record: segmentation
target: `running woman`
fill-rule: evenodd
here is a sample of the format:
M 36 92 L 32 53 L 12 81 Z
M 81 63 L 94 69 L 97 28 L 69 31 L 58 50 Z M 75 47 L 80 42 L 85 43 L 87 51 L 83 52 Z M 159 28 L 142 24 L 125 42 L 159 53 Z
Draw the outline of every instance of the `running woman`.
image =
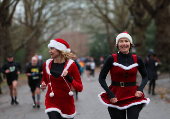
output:
M 59 37 L 58 39 L 53 40 L 52 39 L 48 45 L 49 50 L 50 49 L 49 53 L 50 53 L 52 59 L 49 59 L 44 63 L 43 68 L 43 76 L 41 86 L 42 89 L 46 89 L 48 85 L 48 89 L 46 94 L 45 103 L 46 108 L 45 113 L 47 113 L 49 117 L 49 119 L 73 119 L 76 114 L 74 102 L 73 93 L 71 89 L 71 87 L 72 87 L 79 92 L 83 91 L 83 87 L 78 69 L 74 61 L 70 59 L 72 55 L 74 54 L 70 53 L 70 47 L 68 43 Z
M 39 64 L 38 66 L 38 59 L 34 56 L 33 58 L 32 56 L 31 63 L 32 64 L 27 65 L 25 73 L 26 73 L 26 76 L 28 76 L 28 84 L 31 90 L 32 94 L 33 103 L 33 107 L 34 109 L 37 105 L 37 108 L 40 108 L 40 95 L 41 93 L 40 88 L 41 80 L 42 68 Z M 37 102 L 35 99 L 35 94 L 37 94 Z
M 116 45 L 119 50 L 119 52 L 115 54 L 108 56 L 101 70 L 99 77 L 99 82 L 103 88 L 106 92 L 103 92 L 100 94 L 98 96 L 100 100 L 104 105 L 108 106 L 108 109 L 111 119 L 126 119 L 126 115 L 128 119 L 138 119 L 139 114 L 143 107 L 149 103 L 151 99 L 145 98 L 143 91 L 143 90 L 148 81 L 147 73 L 143 62 L 140 56 L 134 55 L 130 53 L 130 49 L 132 48 L 133 44 L 131 36 L 126 32 L 122 33 L 118 34 L 116 38 Z M 137 71 L 139 71 L 142 77 L 142 81 L 140 85 L 141 86 L 136 85 L 136 79 Z M 108 87 L 105 80 L 107 75 L 110 70 L 111 80 L 112 82 L 110 86 Z
M 17 91 L 18 77 L 19 73 L 20 75 L 21 69 L 21 65 L 15 61 L 14 60 L 12 53 L 11 55 L 10 53 L 7 57 L 7 62 L 3 65 L 2 70 L 3 73 L 6 74 L 7 79 L 7 83 L 10 90 L 11 101 L 11 105 L 15 105 L 14 104 L 18 105 L 19 103 L 17 99 Z

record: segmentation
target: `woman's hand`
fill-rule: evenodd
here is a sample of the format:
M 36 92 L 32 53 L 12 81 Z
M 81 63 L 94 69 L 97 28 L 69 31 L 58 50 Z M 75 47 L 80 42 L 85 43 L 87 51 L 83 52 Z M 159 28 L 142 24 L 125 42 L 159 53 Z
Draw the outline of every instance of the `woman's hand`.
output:
M 111 98 L 110 101 L 112 103 L 116 103 L 118 101 L 117 98 Z
M 68 73 L 68 71 L 66 70 L 63 71 L 63 76 L 66 76 Z
M 138 98 L 142 96 L 144 94 L 140 91 L 136 91 L 135 96 L 136 97 Z
M 42 82 L 41 86 L 40 86 L 42 90 L 45 90 L 47 86 L 45 83 L 46 82 Z

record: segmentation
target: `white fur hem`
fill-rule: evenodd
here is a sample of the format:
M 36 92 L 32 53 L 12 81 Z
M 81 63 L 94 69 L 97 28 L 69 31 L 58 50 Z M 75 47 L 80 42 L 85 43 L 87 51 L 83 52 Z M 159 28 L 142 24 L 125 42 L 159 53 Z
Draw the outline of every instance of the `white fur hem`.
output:
M 123 110 L 135 105 L 138 105 L 143 103 L 144 104 L 143 107 L 144 107 L 149 104 L 150 100 L 149 98 L 145 98 L 148 100 L 143 100 L 140 102 L 138 102 L 132 103 L 126 106 L 122 107 L 116 106 L 117 105 L 108 104 L 103 101 L 101 97 L 101 94 L 105 93 L 103 91 L 102 93 L 98 95 L 99 99 L 101 102 L 102 103 L 107 106 L 119 109 L 119 110 Z
M 135 63 L 129 66 L 128 67 L 118 63 L 114 62 L 113 65 L 116 66 L 117 66 L 125 70 L 129 70 L 133 68 L 139 66 L 137 65 L 139 64 Z
M 72 118 L 76 115 L 76 111 L 75 113 L 70 115 L 64 114 L 61 112 L 62 111 L 57 108 L 49 108 L 45 110 L 45 114 L 46 113 L 53 111 L 58 111 L 56 112 L 60 113 L 63 118 Z

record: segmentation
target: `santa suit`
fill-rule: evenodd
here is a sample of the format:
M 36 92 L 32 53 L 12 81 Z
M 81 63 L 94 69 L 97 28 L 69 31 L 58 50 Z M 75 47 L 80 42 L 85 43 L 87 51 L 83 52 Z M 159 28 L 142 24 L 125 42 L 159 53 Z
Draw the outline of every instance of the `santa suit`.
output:
M 76 114 L 74 102 L 73 96 L 70 96 L 69 94 L 71 85 L 74 89 L 80 92 L 83 90 L 83 87 L 79 73 L 79 72 L 76 65 L 74 61 L 70 59 L 66 61 L 64 68 L 64 70 L 68 70 L 70 76 L 73 77 L 73 80 L 71 84 L 69 81 L 67 81 L 66 77 L 61 76 L 57 78 L 54 78 L 50 73 L 51 65 L 53 60 L 51 59 L 50 59 L 46 61 L 43 66 L 43 73 L 42 82 L 46 82 L 45 83 L 48 87 L 47 94 L 46 92 L 45 104 L 46 108 L 45 113 L 47 113 L 52 111 L 56 111 L 61 114 L 62 117 L 65 118 L 73 118 Z M 50 93 L 52 93 L 55 95 L 50 97 Z
M 126 109 L 134 105 L 137 105 L 142 104 L 147 105 L 150 101 L 150 99 L 146 98 L 144 98 L 144 94 L 139 98 L 135 97 L 136 90 L 137 91 L 143 91 L 143 89 L 147 82 L 147 78 L 146 75 L 147 75 L 146 71 L 142 62 L 140 65 L 143 65 L 143 66 L 140 66 L 141 73 L 143 69 L 144 70 L 145 70 L 142 74 L 145 75 L 144 78 L 146 77 L 146 81 L 142 81 L 144 82 L 144 87 L 142 83 L 140 89 L 138 85 L 136 85 L 136 82 L 136 78 L 138 67 L 137 57 L 138 57 L 139 61 L 141 61 L 141 58 L 137 56 L 135 55 L 130 54 L 124 54 L 120 52 L 121 53 L 113 54 L 114 55 L 110 56 L 110 59 L 112 59 L 110 64 L 105 63 L 105 65 L 103 69 L 102 68 L 101 73 L 99 77 L 99 81 L 102 86 L 106 91 L 107 92 L 103 92 L 97 96 L 99 97 L 99 98 L 102 103 L 107 106 L 119 109 L 120 110 Z M 121 83 L 121 85 L 120 86 L 110 85 L 109 88 L 106 86 L 105 81 L 103 77 L 106 77 L 108 70 L 110 70 L 111 78 L 112 82 Z M 110 100 L 111 98 L 115 98 L 116 97 L 118 101 L 119 102 L 113 103 L 111 103 Z M 128 84 L 126 83 L 129 82 L 135 84 L 135 85 L 131 86 L 124 86 L 124 83 Z M 119 59 L 124 63 L 120 64 L 119 62 L 117 62 L 118 57 L 116 56 L 119 56 Z M 106 67 L 110 65 L 111 64 L 110 69 L 107 70 L 107 72 L 104 71 L 107 69 L 104 69 L 109 67 Z M 113 61 L 114 59 L 114 62 L 111 62 Z

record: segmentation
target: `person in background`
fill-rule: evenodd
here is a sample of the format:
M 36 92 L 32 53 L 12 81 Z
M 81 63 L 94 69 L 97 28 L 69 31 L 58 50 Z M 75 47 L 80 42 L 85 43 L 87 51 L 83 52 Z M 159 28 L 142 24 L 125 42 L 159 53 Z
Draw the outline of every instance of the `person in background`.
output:
M 18 77 L 19 73 L 20 75 L 21 69 L 21 65 L 15 61 L 14 62 L 14 58 L 12 54 L 9 54 L 7 57 L 7 61 L 2 67 L 2 71 L 5 75 L 6 74 L 7 79 L 7 83 L 10 90 L 11 101 L 11 105 L 15 105 L 14 104 L 18 105 L 19 103 L 17 99 L 17 91 Z
M 149 86 L 148 94 L 150 94 L 152 91 L 152 95 L 155 95 L 155 91 L 156 81 L 158 77 L 157 73 L 160 65 L 161 64 L 159 60 L 157 58 L 155 53 L 153 49 L 151 49 L 148 51 L 148 55 L 145 62 L 146 69 L 148 74 Z
M 83 60 L 80 59 L 79 61 L 80 67 L 81 65 L 82 70 L 80 75 L 82 75 L 84 70 L 84 64 Z
M 74 61 L 79 71 L 80 76 L 81 76 L 82 70 L 83 70 L 76 57 L 76 55 L 72 50 L 73 55 L 72 58 Z M 78 100 L 78 91 L 74 89 L 73 89 L 75 93 L 75 98 L 77 102 Z M 72 88 L 73 88 L 73 87 L 72 86 Z
M 100 65 L 100 70 L 103 66 L 104 62 L 104 59 L 101 55 L 100 60 L 100 64 L 99 67 Z
M 91 73 L 90 73 L 93 78 L 95 77 L 95 64 L 94 59 L 91 59 L 91 64 L 90 62 L 91 69 Z
M 40 108 L 40 93 L 41 95 L 40 86 L 41 82 L 42 68 L 39 64 L 38 66 L 38 59 L 34 56 L 33 58 L 32 56 L 31 63 L 30 65 L 27 65 L 25 73 L 27 77 L 28 75 L 28 84 L 31 90 L 32 94 L 33 103 L 33 107 L 34 109 L 37 105 L 37 108 Z M 35 100 L 35 96 L 37 93 L 37 101 Z
M 90 56 L 86 56 L 86 59 L 84 60 L 86 72 L 87 77 L 87 81 L 90 81 L 90 75 L 91 69 L 90 65 L 91 61 L 89 57 Z
M 48 85 L 48 88 L 45 99 L 45 104 L 46 108 L 45 113 L 47 113 L 49 117 L 49 119 L 73 119 L 76 114 L 75 107 L 74 103 L 73 92 L 70 87 L 72 87 L 79 92 L 83 91 L 83 87 L 80 75 L 77 67 L 74 61 L 71 59 L 73 54 L 71 52 L 69 44 L 64 40 L 60 38 L 56 38 L 58 39 L 51 40 L 49 44 L 48 43 L 48 48 L 50 49 L 49 53 L 50 53 L 52 59 L 49 59 L 44 63 L 43 68 L 43 75 L 41 85 L 41 89 L 45 90 Z
M 126 119 L 126 117 L 129 119 L 138 119 L 140 111 L 141 111 L 144 106 L 149 104 L 150 100 L 149 98 L 145 98 L 145 96 L 143 92 L 143 90 L 148 81 L 147 72 L 144 64 L 141 57 L 134 55 L 130 53 L 131 48 L 135 45 L 133 45 L 132 37 L 125 31 L 125 32 L 118 34 L 116 38 L 116 45 L 119 51 L 115 54 L 109 55 L 105 61 L 100 73 L 99 78 L 99 82 L 103 88 L 106 92 L 102 92 L 102 93 L 98 95 L 99 99 L 104 105 L 108 106 L 108 111 L 110 115 L 111 119 Z M 137 72 L 138 70 L 142 77 L 142 81 L 140 85 L 136 85 L 136 78 Z M 106 81 L 105 80 L 107 75 L 110 70 L 111 80 L 111 84 L 108 88 Z

